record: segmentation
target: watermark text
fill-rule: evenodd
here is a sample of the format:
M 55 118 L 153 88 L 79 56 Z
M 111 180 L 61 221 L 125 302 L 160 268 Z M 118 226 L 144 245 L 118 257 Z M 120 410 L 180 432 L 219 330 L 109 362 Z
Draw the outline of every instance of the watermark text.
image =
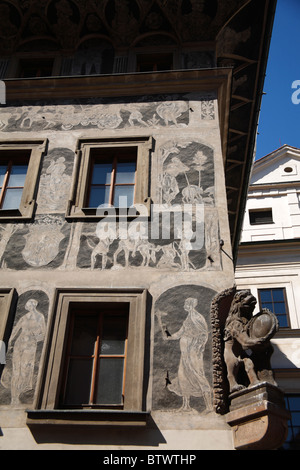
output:
M 102 217 L 97 225 L 96 234 L 100 239 L 145 240 L 169 240 L 170 238 L 181 240 L 183 248 L 188 251 L 202 249 L 204 244 L 204 204 L 187 204 L 179 205 L 157 204 L 152 204 L 149 218 L 148 208 L 142 204 L 136 204 L 128 208 L 124 205 L 119 208 L 109 205 L 100 205 L 97 209 L 97 216 Z
M 293 104 L 298 105 L 296 104 L 300 104 L 300 80 L 296 80 L 294 81 L 293 82 L 291 88 L 296 90 L 292 93 L 291 99 Z

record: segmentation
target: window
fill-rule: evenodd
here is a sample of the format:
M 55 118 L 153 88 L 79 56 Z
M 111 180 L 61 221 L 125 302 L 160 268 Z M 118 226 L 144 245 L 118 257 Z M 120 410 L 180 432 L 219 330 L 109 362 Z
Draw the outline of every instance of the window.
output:
M 21 59 L 19 65 L 19 72 L 18 76 L 21 78 L 46 77 L 52 76 L 54 60 L 52 59 L 45 59 L 42 58 L 38 59 Z
M 148 205 L 150 201 L 149 180 L 150 153 L 153 145 L 151 137 L 142 138 L 107 140 L 79 140 L 78 145 L 78 159 L 75 172 L 72 198 L 67 213 L 67 217 L 75 218 L 86 217 L 97 217 L 97 207 L 102 204 L 107 205 L 112 205 L 117 209 L 139 204 Z
M 9 161 L 2 160 L 0 166 L 0 209 L 18 209 L 20 205 L 28 168 L 29 154 L 21 152 L 20 155 L 8 155 Z
M 269 209 L 265 209 L 249 210 L 249 215 L 250 223 L 251 225 L 260 224 L 268 224 L 273 223 L 273 219 L 272 210 L 270 207 Z
M 123 409 L 124 403 L 124 391 L 126 363 L 128 318 L 128 304 L 111 304 L 103 303 L 97 308 L 75 309 L 71 314 L 71 321 L 65 365 L 65 374 L 63 386 L 61 403 L 65 406 L 80 407 L 110 407 Z
M 96 208 L 100 205 L 112 205 L 115 207 L 130 207 L 134 202 L 135 177 L 136 171 L 136 147 L 131 149 L 126 148 L 108 149 L 103 150 L 95 149 L 91 152 L 92 161 L 90 179 L 91 181 L 88 193 L 87 206 Z
M 79 416 L 89 416 L 85 419 L 103 419 L 111 413 L 126 421 L 129 412 L 136 416 L 145 414 L 145 396 L 148 365 L 144 347 L 149 341 L 146 326 L 148 293 L 145 288 L 105 290 L 58 290 L 52 316 L 53 324 L 48 337 L 49 350 L 45 356 L 44 372 L 40 385 L 35 409 L 28 412 L 28 420 L 34 422 L 49 413 L 53 417 L 61 417 L 56 419 L 78 421 Z
M 173 68 L 173 53 L 150 53 L 148 54 L 137 54 L 137 72 L 150 72 L 172 70 Z
M 42 154 L 45 150 L 47 140 L 40 141 L 6 142 L 0 142 L 0 219 L 14 219 L 19 217 L 26 218 L 31 218 L 35 207 L 36 188 Z
M 291 418 L 288 424 L 288 435 L 286 440 L 281 449 L 288 450 L 300 450 L 300 395 L 298 394 L 285 395 L 285 401 L 287 410 L 291 413 Z
M 289 321 L 287 301 L 286 296 L 286 292 L 284 288 L 271 288 L 267 289 L 259 289 L 258 293 L 260 305 L 261 308 L 266 308 L 275 314 L 277 318 L 279 323 L 279 327 L 289 327 Z

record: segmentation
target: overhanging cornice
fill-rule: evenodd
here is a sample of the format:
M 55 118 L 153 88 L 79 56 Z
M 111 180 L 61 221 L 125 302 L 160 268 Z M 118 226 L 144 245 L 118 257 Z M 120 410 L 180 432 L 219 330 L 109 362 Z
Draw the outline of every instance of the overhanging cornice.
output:
M 216 68 L 212 69 L 169 71 L 165 72 L 123 74 L 109 75 L 99 75 L 68 77 L 58 77 L 23 79 L 9 79 L 5 80 L 7 97 L 7 103 L 18 100 L 46 100 L 99 97 L 116 97 L 166 93 L 182 93 L 220 90 L 224 85 L 228 94 L 232 69 L 230 68 Z

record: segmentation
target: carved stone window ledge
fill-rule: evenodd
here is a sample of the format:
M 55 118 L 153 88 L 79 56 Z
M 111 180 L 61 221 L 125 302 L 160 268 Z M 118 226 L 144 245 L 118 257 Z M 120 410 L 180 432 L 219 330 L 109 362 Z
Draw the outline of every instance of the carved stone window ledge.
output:
M 151 207 L 152 201 L 150 197 L 145 199 L 143 203 L 144 209 L 142 213 L 140 212 L 138 207 L 126 208 L 121 209 L 117 208 L 113 208 L 115 212 L 107 213 L 104 209 L 98 212 L 97 209 L 91 208 L 82 208 L 81 211 L 75 212 L 70 215 L 66 214 L 66 220 L 75 220 L 75 219 L 87 221 L 88 220 L 100 220 L 104 219 L 107 221 L 120 221 L 133 220 L 138 217 L 140 221 L 144 220 L 145 221 L 151 219 Z
M 65 410 L 61 409 L 43 410 L 31 410 L 27 409 L 27 418 L 26 423 L 29 427 L 36 426 L 94 426 L 104 426 L 143 427 L 147 425 L 148 419 L 150 412 L 138 411 L 108 410 Z

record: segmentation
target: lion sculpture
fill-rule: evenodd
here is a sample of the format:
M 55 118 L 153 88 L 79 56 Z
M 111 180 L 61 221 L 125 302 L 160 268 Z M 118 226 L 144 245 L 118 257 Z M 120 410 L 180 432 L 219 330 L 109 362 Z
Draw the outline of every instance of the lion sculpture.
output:
M 254 316 L 252 315 L 257 302 L 256 299 L 249 290 L 241 290 L 236 293 L 231 304 L 228 316 L 225 323 L 224 332 L 224 358 L 227 369 L 227 376 L 231 393 L 232 393 L 247 387 L 240 381 L 250 386 L 265 381 L 276 384 L 274 380 L 270 365 L 270 360 L 273 350 L 270 340 L 278 329 L 278 324 L 276 316 L 268 310 L 264 309 Z M 239 379 L 244 376 L 241 373 L 241 367 L 243 367 L 246 379 Z M 250 354 L 246 354 L 250 350 Z

